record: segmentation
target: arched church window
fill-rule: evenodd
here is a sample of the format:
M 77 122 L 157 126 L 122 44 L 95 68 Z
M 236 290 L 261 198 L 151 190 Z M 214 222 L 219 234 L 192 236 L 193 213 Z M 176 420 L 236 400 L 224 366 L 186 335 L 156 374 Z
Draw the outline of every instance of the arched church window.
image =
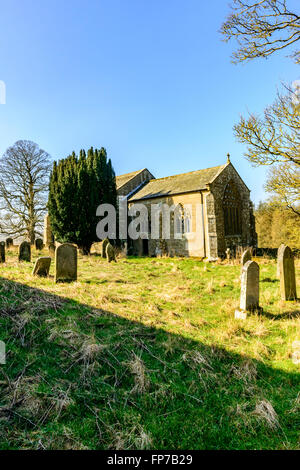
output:
M 190 211 L 186 208 L 185 207 L 184 216 L 184 233 L 190 233 L 191 231 L 191 216 Z
M 226 186 L 224 193 L 223 201 L 224 223 L 225 235 L 241 235 L 242 232 L 241 227 L 241 199 L 240 194 L 236 186 L 232 180 Z
M 176 207 L 175 212 L 174 210 L 175 226 L 175 233 L 178 234 L 182 234 L 184 233 L 183 224 L 183 208 L 182 204 L 179 203 Z
M 189 210 L 180 203 L 179 203 L 176 209 L 176 232 L 177 234 L 182 233 L 180 234 L 190 233 L 191 231 L 191 215 Z

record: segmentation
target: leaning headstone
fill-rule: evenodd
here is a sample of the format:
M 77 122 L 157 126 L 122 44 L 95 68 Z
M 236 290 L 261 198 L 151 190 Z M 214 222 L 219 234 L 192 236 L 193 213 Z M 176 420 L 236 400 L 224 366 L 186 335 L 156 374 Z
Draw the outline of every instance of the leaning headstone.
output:
M 294 259 L 292 251 L 288 246 L 284 246 L 280 251 L 278 260 L 279 264 L 280 272 L 280 284 L 281 300 L 297 300 L 296 285 Z
M 13 239 L 11 238 L 7 238 L 6 241 L 6 247 L 9 248 L 13 246 Z
M 31 260 L 31 246 L 29 242 L 25 241 L 23 241 L 19 246 L 19 255 L 18 257 L 19 261 L 26 261 L 30 262 Z
M 56 248 L 54 243 L 50 243 L 48 247 L 49 254 L 53 256 L 55 255 L 55 252 Z
M 41 250 L 43 249 L 43 240 L 39 238 L 35 240 L 35 246 L 36 250 L 40 251 Z
M 5 263 L 5 242 L 0 242 L 0 263 Z
M 41 257 L 36 260 L 36 261 L 32 274 L 35 275 L 42 277 L 46 277 L 50 274 L 49 273 L 51 262 L 51 257 Z
M 102 242 L 102 257 L 105 258 L 106 258 L 106 247 L 109 242 L 109 241 L 106 237 Z
M 251 260 L 246 262 L 242 270 L 241 285 L 240 308 L 235 311 L 235 318 L 246 319 L 248 312 L 260 309 L 259 304 L 259 267 L 257 263 Z
M 77 247 L 69 243 L 65 243 L 57 247 L 55 253 L 55 282 L 68 282 L 77 280 Z
M 113 246 L 109 243 L 106 246 L 106 257 L 108 262 L 114 261 L 116 262 L 115 254 L 115 250 Z
M 280 261 L 282 254 L 283 249 L 284 251 L 285 246 L 284 244 L 281 244 L 278 249 L 277 254 L 277 279 L 280 279 Z
M 250 249 L 246 249 L 243 253 L 241 257 L 241 265 L 244 266 L 246 262 L 251 260 L 252 258 Z

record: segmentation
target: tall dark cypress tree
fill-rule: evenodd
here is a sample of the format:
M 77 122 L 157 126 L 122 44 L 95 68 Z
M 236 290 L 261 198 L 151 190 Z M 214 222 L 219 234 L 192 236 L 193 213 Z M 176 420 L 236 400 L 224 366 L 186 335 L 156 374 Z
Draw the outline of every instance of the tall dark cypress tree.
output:
M 81 150 L 78 157 L 74 152 L 67 158 L 54 163 L 50 178 L 48 208 L 53 233 L 57 241 L 62 242 L 71 242 L 77 244 L 84 254 L 88 254 L 91 246 L 93 242 L 97 241 L 96 230 L 97 223 L 96 210 L 99 205 L 103 203 L 112 203 L 116 208 L 116 195 L 115 174 L 112 165 L 111 160 L 107 158 L 106 150 L 102 148 L 98 150 L 91 147 L 87 153 L 83 150 Z

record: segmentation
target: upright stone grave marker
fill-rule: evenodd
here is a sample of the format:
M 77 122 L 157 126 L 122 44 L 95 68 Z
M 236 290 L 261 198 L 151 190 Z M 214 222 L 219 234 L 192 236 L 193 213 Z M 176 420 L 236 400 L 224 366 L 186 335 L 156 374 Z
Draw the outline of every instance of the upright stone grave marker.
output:
M 229 248 L 227 248 L 225 254 L 226 252 L 226 258 L 228 262 L 230 261 L 231 257 L 231 249 Z
M 102 242 L 102 257 L 105 258 L 106 258 L 106 248 L 109 242 L 109 241 L 106 237 Z
M 32 274 L 35 275 L 42 277 L 46 277 L 50 274 L 49 273 L 51 262 L 51 257 L 41 257 L 36 260 L 36 261 Z
M 0 242 L 0 263 L 5 263 L 5 242 Z
M 18 257 L 19 261 L 26 261 L 30 262 L 31 260 L 31 246 L 29 242 L 25 241 L 24 241 L 20 244 L 19 249 L 19 255 Z
M 108 262 L 115 261 L 116 263 L 115 251 L 114 247 L 109 243 L 106 246 L 106 257 Z
M 280 279 L 280 264 L 279 259 L 280 261 L 282 254 L 283 249 L 284 251 L 285 246 L 284 244 L 281 244 L 278 249 L 277 254 L 277 278 Z
M 284 246 L 279 253 L 279 259 L 278 259 L 280 271 L 280 285 L 281 299 L 285 301 L 288 300 L 297 300 L 296 285 L 294 259 L 293 254 L 291 250 L 288 246 Z
M 235 310 L 235 318 L 246 319 L 247 315 L 247 312 L 249 312 L 260 309 L 259 304 L 259 267 L 257 263 L 250 260 L 245 263 L 242 270 L 241 284 L 240 309 Z
M 11 238 L 7 238 L 6 241 L 6 246 L 8 249 L 12 247 L 13 245 L 13 239 Z
M 40 251 L 41 250 L 43 249 L 43 240 L 39 238 L 35 240 L 35 246 L 36 250 Z
M 55 253 L 55 282 L 69 282 L 77 280 L 77 247 L 69 243 L 65 243 L 57 247 Z

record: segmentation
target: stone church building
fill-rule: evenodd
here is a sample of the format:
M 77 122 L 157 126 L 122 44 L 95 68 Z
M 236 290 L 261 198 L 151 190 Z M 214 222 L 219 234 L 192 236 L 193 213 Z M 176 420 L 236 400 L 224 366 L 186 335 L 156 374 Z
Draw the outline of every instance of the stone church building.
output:
M 171 234 L 170 239 L 162 240 L 148 239 L 128 240 L 128 251 L 133 254 L 154 256 L 159 253 L 177 256 L 190 256 L 214 258 L 224 255 L 227 248 L 236 249 L 237 247 L 256 246 L 257 240 L 253 207 L 250 197 L 250 191 L 230 161 L 229 156 L 227 162 L 223 165 L 182 174 L 156 179 L 146 168 L 138 171 L 122 175 L 116 177 L 117 192 L 119 196 L 127 197 L 128 207 L 138 203 L 144 203 L 150 209 L 151 204 L 162 204 L 186 206 L 190 207 L 190 215 L 183 215 L 189 219 L 184 221 L 183 235 L 181 239 L 174 237 L 174 224 L 171 223 Z

